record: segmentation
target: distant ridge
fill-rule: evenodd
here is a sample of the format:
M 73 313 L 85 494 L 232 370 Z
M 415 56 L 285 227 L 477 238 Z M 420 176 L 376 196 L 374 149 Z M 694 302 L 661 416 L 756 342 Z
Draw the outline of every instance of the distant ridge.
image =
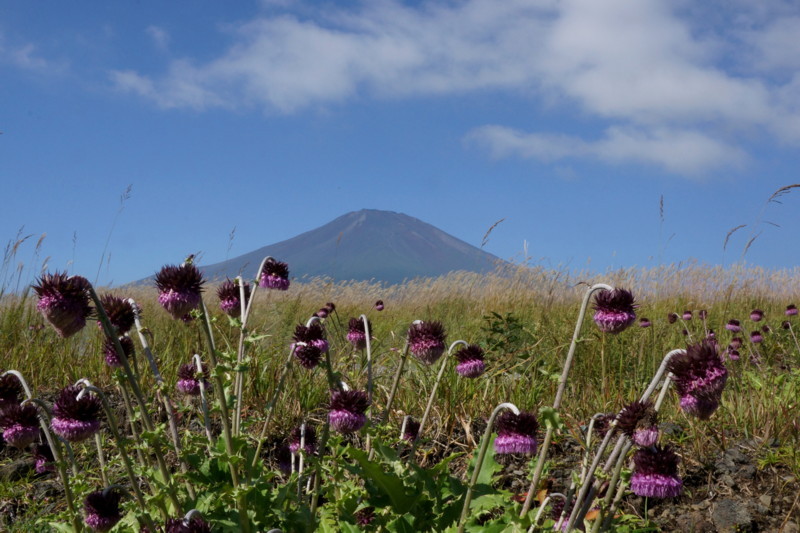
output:
M 365 209 L 345 214 L 322 226 L 284 241 L 266 246 L 223 262 L 200 267 L 208 280 L 231 278 L 241 274 L 246 278 L 252 278 L 262 259 L 268 255 L 289 264 L 291 278 L 327 277 L 336 280 L 370 280 L 392 284 L 419 277 L 436 277 L 459 270 L 483 273 L 493 270 L 501 260 L 495 256 L 460 240 L 427 223 L 401 213 L 370 209 Z

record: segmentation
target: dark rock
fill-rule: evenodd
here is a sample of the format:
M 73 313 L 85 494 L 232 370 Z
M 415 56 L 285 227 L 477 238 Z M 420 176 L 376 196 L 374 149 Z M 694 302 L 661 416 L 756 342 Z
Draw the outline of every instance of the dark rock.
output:
M 32 457 L 29 456 L 17 459 L 1 466 L 0 467 L 0 480 L 7 482 L 16 481 L 27 477 L 33 469 L 35 463 Z
M 676 529 L 682 531 L 690 531 L 696 533 L 713 533 L 715 529 L 714 525 L 709 521 L 706 513 L 696 511 L 677 517 L 675 521 Z
M 712 519 L 717 531 L 724 532 L 740 532 L 752 530 L 752 518 L 744 502 L 727 498 L 717 502 L 712 511 Z

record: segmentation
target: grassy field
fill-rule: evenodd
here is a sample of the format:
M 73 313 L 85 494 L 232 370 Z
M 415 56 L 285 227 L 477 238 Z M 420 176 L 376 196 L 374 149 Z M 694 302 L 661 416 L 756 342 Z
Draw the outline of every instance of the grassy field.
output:
M 725 450 L 728 442 L 749 438 L 763 443 L 762 460 L 800 475 L 798 400 L 800 393 L 800 348 L 795 337 L 800 319 L 783 315 L 787 305 L 800 302 L 800 270 L 771 272 L 756 268 L 735 267 L 727 269 L 691 265 L 645 270 L 619 270 L 602 276 L 518 267 L 491 275 L 456 273 L 441 279 L 415 281 L 387 288 L 372 283 L 328 283 L 319 280 L 295 281 L 287 292 L 259 291 L 249 325 L 253 340 L 248 346 L 249 366 L 245 381 L 245 431 L 254 431 L 286 360 L 294 328 L 330 301 L 337 309 L 324 323 L 331 346 L 332 365 L 352 388 L 366 388 L 365 354 L 354 350 L 345 339 L 348 318 L 366 314 L 372 323 L 376 407 L 384 406 L 410 323 L 415 319 L 441 321 L 446 328 L 448 344 L 459 339 L 481 345 L 486 351 L 487 374 L 476 380 L 465 380 L 452 371 L 445 372 L 425 435 L 432 441 L 446 442 L 489 414 L 499 402 L 511 402 L 530 411 L 552 403 L 582 297 L 589 284 L 601 282 L 633 291 L 639 305 L 636 315 L 651 319 L 652 327 L 633 326 L 618 336 L 602 334 L 586 317 L 561 412 L 568 434 L 576 434 L 594 413 L 616 411 L 641 395 L 667 351 L 704 339 L 712 329 L 723 350 L 735 335 L 744 339 L 739 361 L 725 361 L 730 375 L 720 408 L 709 421 L 699 424 L 682 414 L 672 393 L 663 407 L 661 418 L 688 428 L 680 450 L 700 462 Z M 20 370 L 37 393 L 47 395 L 83 377 L 104 389 L 115 383 L 101 353 L 102 335 L 92 323 L 70 339 L 59 339 L 35 309 L 36 295 L 5 295 L 0 306 L 0 370 Z M 120 296 L 133 297 L 140 306 L 151 345 L 167 383 L 175 383 L 179 365 L 190 362 L 192 355 L 207 353 L 205 338 L 197 322 L 174 321 L 158 304 L 155 288 L 135 287 L 109 291 Z M 302 418 L 322 417 L 330 389 L 322 367 L 309 371 L 293 364 L 268 439 L 282 439 Z M 389 421 L 398 427 L 404 414 L 421 417 L 438 369 L 410 360 Z M 225 359 L 235 359 L 239 330 L 218 308 L 212 285 L 205 292 L 217 346 Z M 146 391 L 155 386 L 141 354 L 135 359 Z M 0 502 L 19 497 L 20 488 L 0 485 Z M 734 335 L 723 327 L 729 319 L 740 319 L 744 331 Z M 694 312 L 691 320 L 668 321 L 669 313 Z M 762 343 L 750 343 L 750 332 L 767 328 Z M 762 309 L 766 318 L 756 323 L 749 319 L 751 309 Z M 372 308 L 378 298 L 386 303 L 383 312 Z M 706 320 L 700 320 L 700 310 L 708 311 Z

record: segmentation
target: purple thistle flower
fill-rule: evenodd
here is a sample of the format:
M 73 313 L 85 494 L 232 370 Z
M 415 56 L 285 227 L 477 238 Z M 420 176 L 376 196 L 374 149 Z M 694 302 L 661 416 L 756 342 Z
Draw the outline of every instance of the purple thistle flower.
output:
M 485 372 L 484 353 L 483 349 L 477 345 L 473 344 L 462 348 L 454 354 L 458 362 L 456 368 L 456 372 L 463 377 L 470 378 L 475 378 L 481 375 Z
M 413 356 L 425 364 L 430 365 L 436 362 L 443 354 L 445 350 L 445 342 L 446 334 L 443 325 L 437 321 L 423 322 L 412 323 L 408 331 L 407 340 L 410 350 Z
M 725 324 L 725 329 L 732 332 L 737 333 L 741 331 L 741 328 L 740 321 L 735 319 L 731 319 Z
M 121 497 L 121 493 L 115 489 L 106 489 L 89 493 L 84 500 L 84 510 L 86 515 L 85 522 L 93 531 L 102 532 L 107 532 L 112 528 L 121 520 L 122 516 L 119 504 Z
M 787 320 L 785 321 L 783 321 L 781 325 L 782 329 L 788 330 L 791 329 L 791 323 Z
M 377 311 L 381 311 L 385 308 L 383 300 L 377 300 L 374 305 L 375 310 Z
M 16 405 L 20 403 L 22 399 L 23 388 L 17 377 L 12 374 L 7 374 L 7 375 L 0 377 L 0 411 L 11 405 Z
M 650 319 L 646 318 L 642 318 L 641 317 L 638 323 L 639 327 L 646 328 L 651 327 L 652 323 L 651 323 Z
M 202 288 L 204 281 L 200 272 L 194 264 L 184 263 L 179 266 L 168 265 L 163 267 L 155 276 L 155 284 L 159 291 L 158 301 L 162 306 L 175 319 L 182 319 L 200 304 Z
M 290 284 L 289 277 L 289 272 L 287 263 L 280 262 L 273 259 L 269 258 L 264 265 L 258 285 L 262 288 L 274 289 L 284 291 L 288 289 Z
M 181 392 L 189 396 L 199 396 L 201 392 L 201 381 L 198 377 L 197 367 L 193 362 L 181 365 L 178 370 L 178 380 L 175 387 Z M 203 387 L 208 390 L 210 386 L 208 380 L 209 372 L 205 364 L 201 363 Z
M 643 402 L 635 401 L 622 409 L 617 418 L 617 427 L 635 443 L 640 446 L 649 446 L 655 443 L 658 437 L 658 415 L 650 401 Z
M 39 435 L 39 424 L 38 411 L 35 405 L 30 403 L 24 404 L 13 404 L 0 411 L 0 427 L 4 430 L 2 434 L 6 443 L 16 448 L 21 449 L 25 448 L 36 440 Z
M 685 310 L 682 315 L 682 319 L 685 321 L 689 321 L 691 320 L 693 316 L 692 311 L 688 310 Z
M 353 345 L 355 349 L 362 350 L 366 348 L 367 339 L 365 326 L 363 320 L 360 318 L 350 318 L 348 322 L 348 327 L 347 340 Z M 370 333 L 372 330 L 372 323 L 367 319 L 367 323 Z
M 292 465 L 291 460 L 291 452 L 288 445 L 283 445 L 278 448 L 276 453 L 275 458 L 276 463 L 279 470 L 286 475 L 291 474 L 291 469 Z
M 700 319 L 704 321 L 707 319 L 708 315 L 708 311 L 704 309 L 702 310 L 700 310 L 698 314 L 699 314 Z
M 66 338 L 75 334 L 85 326 L 87 318 L 92 312 L 87 291 L 91 285 L 86 278 L 79 276 L 69 276 L 65 273 L 57 272 L 53 274 L 44 274 L 39 280 L 39 284 L 31 286 L 38 296 L 37 310 L 41 312 L 45 320 L 53 326 L 59 336 Z
M 751 321 L 757 322 L 762 320 L 764 316 L 764 312 L 760 309 L 753 309 L 750 313 L 750 317 Z
M 329 344 L 325 337 L 325 332 L 323 326 L 318 322 L 313 322 L 309 327 L 299 323 L 295 328 L 293 339 L 294 343 L 304 343 L 315 346 L 320 352 L 326 352 L 329 348 Z
M 727 351 L 728 358 L 733 361 L 739 360 L 740 358 L 740 353 L 735 349 L 730 346 L 729 347 Z
M 785 316 L 794 316 L 798 314 L 798 308 L 793 304 L 788 304 L 785 311 Z
M 240 288 L 238 284 L 238 280 L 234 281 L 227 279 L 217 288 L 217 296 L 219 300 L 220 309 L 227 315 L 235 318 L 241 316 L 241 299 Z M 250 284 L 244 281 L 245 306 L 250 299 L 251 291 Z
M 402 439 L 407 442 L 412 443 L 417 439 L 419 433 L 420 427 L 420 422 L 415 421 L 413 418 L 409 417 L 406 421 L 405 426 L 403 429 Z
M 750 337 L 750 341 L 755 344 L 761 343 L 764 339 L 761 331 L 756 330 L 756 331 L 751 332 Z
M 688 346 L 686 352 L 672 357 L 668 364 L 668 370 L 672 372 L 676 390 L 681 399 L 680 403 L 683 410 L 702 419 L 707 419 L 719 405 L 719 401 L 727 380 L 728 373 L 713 343 L 706 341 Z
M 100 297 L 101 303 L 111 323 L 116 329 L 120 336 L 130 331 L 135 324 L 135 313 L 132 305 L 128 300 L 109 294 L 105 294 Z
M 730 343 L 730 347 L 736 350 L 737 350 L 741 347 L 743 342 L 742 338 L 738 337 L 733 337 L 735 338 L 732 338 Z
M 212 529 L 210 525 L 206 521 L 199 517 L 196 516 L 187 521 L 183 518 L 171 518 L 166 521 L 165 529 L 165 533 L 211 533 Z
M 656 447 L 642 448 L 636 451 L 634 458 L 635 467 L 631 480 L 631 489 L 633 493 L 641 497 L 670 498 L 675 497 L 681 494 L 683 485 L 678 475 L 678 457 L 670 447 Z
M 35 463 L 35 472 L 40 475 L 49 472 L 55 471 L 55 460 L 51 449 L 48 444 L 36 444 L 33 451 L 33 456 Z
M 325 305 L 326 309 L 327 307 L 330 313 L 331 312 L 335 311 L 336 307 L 336 305 L 332 302 L 327 302 Z
M 606 413 L 595 417 L 595 421 L 593 426 L 593 430 L 599 437 L 603 438 L 611 427 L 611 423 L 616 419 L 616 413 Z
M 337 390 L 332 392 L 329 408 L 328 420 L 332 428 L 336 431 L 345 434 L 356 432 L 363 427 L 366 422 L 367 418 L 365 414 L 370 405 L 370 402 L 366 393 L 362 391 L 341 391 Z
M 101 402 L 99 397 L 91 393 L 85 394 L 79 399 L 77 398 L 82 389 L 77 386 L 68 386 L 60 391 L 53 405 L 53 417 L 51 421 L 51 428 L 58 435 L 70 442 L 77 442 L 82 441 L 94 435 L 100 428 L 99 414 L 101 409 Z
M 370 524 L 375 518 L 375 507 L 369 506 L 360 509 L 354 513 L 354 517 L 357 525 L 361 526 L 365 526 Z
M 293 349 L 293 353 L 299 364 L 303 367 L 310 370 L 316 367 L 320 363 L 322 356 L 322 351 L 317 346 L 303 342 L 297 342 L 292 344 Z
M 631 325 L 636 320 L 635 308 L 638 307 L 632 293 L 625 289 L 615 289 L 611 291 L 604 290 L 596 294 L 593 308 L 595 309 L 594 320 L 601 331 L 605 333 L 617 334 L 621 332 Z
M 114 368 L 122 367 L 123 365 L 117 352 L 115 344 L 112 339 L 106 337 L 102 348 L 106 364 L 111 367 Z M 121 346 L 122 346 L 124 354 L 127 360 L 130 360 L 135 354 L 135 347 L 133 341 L 129 336 L 126 335 L 118 338 Z
M 330 310 L 326 307 L 322 307 L 313 315 L 317 316 L 322 319 L 327 318 L 330 313 Z
M 674 324 L 678 319 L 679 318 L 677 314 L 677 313 L 672 312 L 674 313 L 670 313 L 667 315 L 668 323 L 670 324 Z
M 306 425 L 305 427 L 304 444 L 305 442 L 304 450 L 306 454 L 311 454 L 315 453 L 317 442 L 316 432 L 312 426 Z M 301 432 L 301 427 L 296 427 L 292 432 L 289 441 L 289 449 L 291 453 L 297 453 L 300 449 L 302 437 Z
M 682 334 L 683 336 L 687 336 L 689 335 L 689 331 L 688 330 L 684 328 L 683 330 L 682 328 Z
M 505 411 L 497 417 L 495 425 L 498 435 L 494 442 L 495 454 L 517 454 L 532 455 L 536 453 L 537 447 L 536 433 L 539 425 L 534 413 L 524 411 L 517 415 L 510 411 Z

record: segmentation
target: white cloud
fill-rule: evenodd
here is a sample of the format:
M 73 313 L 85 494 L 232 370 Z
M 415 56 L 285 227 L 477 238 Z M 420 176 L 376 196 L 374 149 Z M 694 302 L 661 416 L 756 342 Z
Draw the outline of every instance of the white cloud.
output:
M 153 42 L 156 47 L 162 50 L 166 50 L 169 46 L 170 36 L 168 32 L 163 28 L 153 25 L 151 25 L 146 28 L 146 32 Z
M 214 59 L 201 64 L 185 58 L 173 60 L 161 76 L 119 70 L 110 74 L 117 88 L 136 93 L 165 108 L 260 107 L 269 113 L 290 113 L 310 107 L 344 103 L 354 99 L 464 94 L 479 91 L 505 91 L 528 96 L 534 106 L 544 101 L 574 107 L 588 118 L 600 119 L 608 125 L 603 140 L 569 139 L 568 157 L 595 157 L 609 162 L 647 161 L 681 174 L 705 171 L 729 160 L 742 162 L 742 152 L 734 146 L 735 138 L 766 133 L 785 143 L 800 143 L 800 109 L 795 102 L 800 66 L 792 39 L 800 28 L 800 17 L 786 18 L 787 3 L 771 0 L 757 9 L 737 0 L 725 13 L 729 28 L 689 1 L 643 0 L 475 0 L 427 2 L 413 6 L 394 0 L 373 0 L 352 8 L 305 9 L 297 2 L 277 4 L 296 8 L 293 14 L 274 15 L 265 3 L 265 15 L 234 27 L 232 44 Z M 527 157 L 559 159 L 566 143 L 558 133 L 515 134 L 524 137 Z M 782 81 L 764 73 L 782 69 Z M 515 136 L 505 135 L 507 150 Z
M 16 45 L 4 45 L 2 33 L 0 35 L 0 64 L 5 63 L 20 69 L 41 73 L 60 74 L 67 70 L 69 66 L 67 62 L 50 60 L 41 55 L 36 45 L 31 43 Z

